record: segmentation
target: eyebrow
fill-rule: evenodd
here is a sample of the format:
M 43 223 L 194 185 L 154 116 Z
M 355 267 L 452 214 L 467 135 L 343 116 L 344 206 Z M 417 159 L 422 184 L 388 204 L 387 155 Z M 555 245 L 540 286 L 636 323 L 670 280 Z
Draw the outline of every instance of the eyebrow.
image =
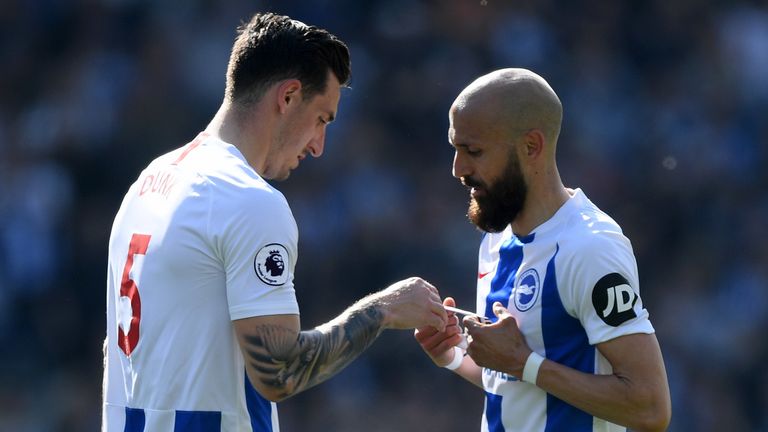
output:
M 467 149 L 472 145 L 471 143 L 467 143 L 463 142 L 459 143 L 453 143 L 449 141 L 449 145 L 456 149 L 460 148 Z
M 476 143 L 465 141 L 467 140 L 460 140 L 460 142 L 456 142 L 456 137 L 457 139 L 455 132 L 452 137 L 451 135 L 452 135 L 449 131 L 448 137 L 448 141 L 449 145 L 453 147 L 455 149 L 464 148 L 462 149 L 467 149 L 472 146 L 476 146 Z

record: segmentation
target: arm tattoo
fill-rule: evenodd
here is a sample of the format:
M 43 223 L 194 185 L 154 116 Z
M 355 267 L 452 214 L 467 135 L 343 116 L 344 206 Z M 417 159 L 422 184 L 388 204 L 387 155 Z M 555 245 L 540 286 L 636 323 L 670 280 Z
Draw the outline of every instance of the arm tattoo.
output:
M 330 322 L 309 331 L 301 331 L 296 338 L 295 331 L 276 325 L 261 325 L 250 335 L 244 337 L 246 343 L 244 347 L 245 359 L 252 367 L 256 378 L 268 386 L 278 391 L 281 399 L 293 395 L 328 379 L 341 370 L 372 344 L 381 332 L 383 315 L 376 305 L 370 305 L 362 309 L 352 309 Z

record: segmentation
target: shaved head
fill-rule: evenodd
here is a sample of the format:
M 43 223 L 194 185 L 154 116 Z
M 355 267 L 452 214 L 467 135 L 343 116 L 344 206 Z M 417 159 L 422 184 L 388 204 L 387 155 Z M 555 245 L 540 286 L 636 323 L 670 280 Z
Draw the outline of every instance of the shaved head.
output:
M 511 137 L 523 130 L 539 129 L 545 137 L 550 151 L 554 149 L 560 130 L 562 119 L 562 104 L 554 91 L 542 77 L 526 69 L 510 68 L 492 72 L 477 79 L 464 89 L 455 100 L 451 108 L 451 115 L 467 115 L 503 136 Z
M 487 232 L 498 232 L 518 219 L 520 215 L 544 202 L 541 197 L 562 187 L 556 165 L 555 151 L 562 120 L 562 105 L 554 91 L 542 77 L 528 70 L 511 68 L 494 71 L 475 80 L 458 95 L 450 109 L 448 139 L 455 149 L 453 175 L 472 191 L 468 217 L 480 229 Z

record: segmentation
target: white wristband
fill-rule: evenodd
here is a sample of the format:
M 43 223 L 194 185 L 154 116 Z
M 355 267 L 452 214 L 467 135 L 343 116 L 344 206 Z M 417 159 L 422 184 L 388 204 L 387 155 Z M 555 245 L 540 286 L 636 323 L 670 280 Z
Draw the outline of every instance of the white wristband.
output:
M 454 355 L 452 361 L 448 364 L 443 367 L 452 371 L 460 367 L 463 361 L 464 357 L 464 351 L 454 345 Z
M 540 367 L 545 358 L 537 353 L 532 351 L 527 359 L 523 370 L 522 381 L 524 381 L 535 385 L 539 370 Z

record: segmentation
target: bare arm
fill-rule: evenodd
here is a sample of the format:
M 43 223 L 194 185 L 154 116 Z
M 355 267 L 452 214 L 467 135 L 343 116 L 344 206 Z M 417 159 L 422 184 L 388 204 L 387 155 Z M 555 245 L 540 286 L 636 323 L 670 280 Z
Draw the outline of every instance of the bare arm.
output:
M 258 317 L 235 321 L 235 328 L 246 363 L 246 369 L 250 379 L 256 389 L 268 399 L 275 401 L 284 399 L 329 378 L 342 369 L 367 348 L 382 331 L 382 314 L 375 306 L 340 316 L 335 322 L 307 331 L 300 331 L 299 317 L 295 315 L 282 315 Z
M 385 290 L 360 300 L 335 319 L 312 330 L 300 331 L 299 317 L 295 315 L 277 315 L 251 318 L 235 321 L 234 326 L 243 354 L 249 379 L 256 389 L 267 399 L 275 401 L 281 400 L 326 380 L 341 370 L 369 347 L 384 328 L 411 328 L 430 325 L 443 329 L 447 318 L 436 289 L 421 279 L 412 278 L 390 286 Z
M 666 373 L 658 343 L 654 334 L 633 334 L 620 337 L 597 345 L 598 349 L 612 365 L 613 371 L 612 375 L 597 375 L 584 373 L 548 360 L 543 361 L 535 384 L 540 388 L 568 403 L 597 417 L 640 431 L 664 431 L 668 425 L 671 415 L 671 405 Z M 513 317 L 500 305 L 494 305 L 494 311 L 500 319 L 492 325 L 484 325 L 465 319 L 464 323 L 473 339 L 467 350 L 477 364 L 521 378 L 525 363 L 531 350 L 526 343 Z
M 545 391 L 578 408 L 614 423 L 625 425 L 637 431 L 666 431 L 671 414 L 671 405 L 666 374 L 658 342 L 654 334 L 633 334 L 614 339 L 597 345 L 598 349 L 612 365 L 614 372 L 610 375 L 600 375 L 586 374 L 550 361 L 545 361 L 540 368 L 536 384 Z
M 477 365 L 472 358 L 468 355 L 464 355 L 461 365 L 456 369 L 452 371 L 469 382 L 482 389 L 483 389 L 482 378 L 482 368 Z

